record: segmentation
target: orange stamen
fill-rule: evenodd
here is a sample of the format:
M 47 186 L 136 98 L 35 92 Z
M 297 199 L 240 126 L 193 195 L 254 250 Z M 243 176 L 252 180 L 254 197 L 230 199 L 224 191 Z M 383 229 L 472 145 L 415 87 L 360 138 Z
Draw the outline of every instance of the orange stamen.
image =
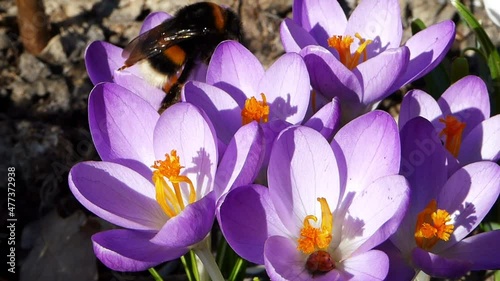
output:
M 324 250 L 328 248 L 332 239 L 333 217 L 328 204 L 325 198 L 317 198 L 321 205 L 322 214 L 321 223 L 321 228 L 316 228 L 310 225 L 310 220 L 317 222 L 318 220 L 316 216 L 312 215 L 306 216 L 303 223 L 303 227 L 300 232 L 300 238 L 298 238 L 298 244 L 297 249 L 306 254 L 310 254 L 318 250 Z
M 445 210 L 437 209 L 437 202 L 433 198 L 424 210 L 418 214 L 417 219 L 415 233 L 414 235 L 416 243 L 420 248 L 427 250 L 431 250 L 439 240 L 448 241 L 454 229 L 454 224 L 448 224 L 451 220 L 450 214 Z
M 367 56 L 366 47 L 374 41 L 370 40 L 367 40 L 361 37 L 359 33 L 356 33 L 355 36 L 359 41 L 359 45 L 356 51 L 352 55 L 350 49 L 351 45 L 354 41 L 354 38 L 350 36 L 340 36 L 336 35 L 331 37 L 327 40 L 329 46 L 337 50 L 341 63 L 345 65 L 348 69 L 352 70 L 354 68 L 360 63 L 360 59 L 363 54 L 363 62 L 367 60 Z
M 253 121 L 262 122 L 268 122 L 268 119 L 270 111 L 269 105 L 267 103 L 265 94 L 261 92 L 262 101 L 260 102 L 254 97 L 249 98 L 245 101 L 245 105 L 241 112 L 242 120 L 242 124 L 245 125 Z
M 166 160 L 159 160 L 155 161 L 153 166 L 150 166 L 154 169 L 152 179 L 156 189 L 156 199 L 161 208 L 169 217 L 173 217 L 179 214 L 183 209 L 184 211 L 186 205 L 184 201 L 180 185 L 180 183 L 187 183 L 189 186 L 189 196 L 187 201 L 187 205 L 196 202 L 196 192 L 192 182 L 187 176 L 180 175 L 180 170 L 185 167 L 180 165 L 180 159 L 177 154 L 176 150 L 172 150 L 170 154 L 165 154 Z M 167 179 L 171 184 L 167 183 Z
M 459 152 L 461 144 L 463 131 L 466 125 L 465 122 L 460 122 L 458 119 L 451 115 L 447 115 L 445 119 L 441 118 L 440 117 L 439 121 L 445 124 L 445 128 L 441 131 L 439 135 L 440 137 L 445 136 L 445 147 L 453 156 L 458 157 Z

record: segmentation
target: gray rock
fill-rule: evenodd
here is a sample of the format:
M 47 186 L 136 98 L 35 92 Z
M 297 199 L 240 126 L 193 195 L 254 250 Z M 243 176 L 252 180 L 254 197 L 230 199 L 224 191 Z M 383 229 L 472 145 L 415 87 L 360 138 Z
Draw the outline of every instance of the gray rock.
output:
M 34 56 L 26 52 L 24 52 L 20 57 L 18 66 L 20 71 L 20 76 L 28 82 L 33 82 L 39 79 L 48 77 L 51 73 L 50 69 L 41 61 Z
M 70 96 L 69 89 L 65 80 L 61 78 L 57 79 L 51 80 L 46 80 L 45 84 L 46 90 L 48 94 L 48 98 L 44 100 L 37 107 L 37 112 L 47 114 L 51 114 L 61 112 L 67 112 L 70 108 Z
M 39 55 L 40 58 L 52 64 L 56 65 L 60 65 L 64 64 L 68 62 L 68 59 L 64 51 L 64 49 L 61 40 L 61 35 L 57 35 L 52 38 L 44 49 Z

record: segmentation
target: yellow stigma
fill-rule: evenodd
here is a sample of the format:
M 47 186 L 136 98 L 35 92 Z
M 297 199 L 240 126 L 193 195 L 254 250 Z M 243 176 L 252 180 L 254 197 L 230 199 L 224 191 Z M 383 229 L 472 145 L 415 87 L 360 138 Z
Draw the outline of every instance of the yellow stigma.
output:
M 432 199 L 425 209 L 417 215 L 415 234 L 414 233 L 416 244 L 421 248 L 427 250 L 431 250 L 432 248 L 439 240 L 448 241 L 454 229 L 454 225 L 446 223 L 451 222 L 451 216 L 446 210 L 438 209 L 436 200 Z
M 186 176 L 180 175 L 180 172 L 183 167 L 180 163 L 180 159 L 177 154 L 176 150 L 172 150 L 170 154 L 165 154 L 165 160 L 159 160 L 155 161 L 153 166 L 150 166 L 154 169 L 152 179 L 156 189 L 156 200 L 166 214 L 171 218 L 179 214 L 184 209 L 186 205 L 196 201 L 196 191 L 190 179 Z M 187 183 L 189 187 L 189 196 L 186 204 L 185 204 L 180 185 L 182 182 Z
M 267 103 L 265 94 L 261 92 L 262 101 L 260 102 L 254 97 L 249 98 L 245 101 L 245 105 L 241 113 L 242 119 L 242 124 L 245 125 L 253 121 L 262 122 L 268 122 L 268 118 L 270 111 L 269 105 Z
M 466 125 L 465 122 L 460 122 L 458 119 L 451 115 L 447 115 L 445 119 L 441 118 L 440 117 L 439 121 L 445 124 L 445 128 L 441 131 L 439 135 L 440 137 L 445 136 L 445 147 L 450 153 L 456 157 L 458 156 L 461 144 L 463 131 Z
M 322 215 L 321 220 L 321 228 L 316 228 L 310 225 L 310 220 L 316 222 L 318 221 L 317 217 L 313 215 L 309 215 L 305 217 L 302 228 L 300 232 L 300 238 L 298 238 L 298 244 L 297 249 L 306 254 L 310 254 L 318 250 L 324 250 L 328 248 L 332 239 L 333 217 L 328 204 L 325 198 L 318 198 L 318 200 L 321 205 L 321 211 Z
M 356 51 L 352 55 L 350 49 L 351 45 L 354 41 L 354 38 L 350 36 L 338 36 L 338 35 L 330 37 L 327 41 L 328 45 L 332 48 L 336 49 L 339 54 L 340 61 L 349 69 L 351 70 L 357 66 L 362 54 L 363 56 L 363 62 L 367 60 L 366 47 L 373 42 L 370 40 L 366 40 L 361 37 L 359 33 L 356 33 L 355 36 L 359 41 L 359 46 Z

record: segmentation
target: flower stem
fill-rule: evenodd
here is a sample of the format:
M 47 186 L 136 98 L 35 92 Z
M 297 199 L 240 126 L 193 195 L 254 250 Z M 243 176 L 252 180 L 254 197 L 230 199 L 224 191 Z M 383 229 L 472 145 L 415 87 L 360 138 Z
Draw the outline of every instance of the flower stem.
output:
M 210 276 L 212 281 L 224 281 L 224 278 L 219 268 L 218 267 L 214 257 L 211 252 L 209 245 L 210 240 L 210 236 L 207 236 L 206 238 L 194 246 L 192 249 L 202 262 L 207 271 Z
M 148 270 L 153 277 L 155 281 L 163 281 L 163 279 L 162 278 L 154 268 L 154 267 L 150 268 Z
M 200 277 L 198 271 L 197 263 L 195 253 L 194 255 L 193 251 L 190 251 L 183 256 L 181 258 L 182 263 L 185 269 L 185 271 L 189 281 L 200 281 Z

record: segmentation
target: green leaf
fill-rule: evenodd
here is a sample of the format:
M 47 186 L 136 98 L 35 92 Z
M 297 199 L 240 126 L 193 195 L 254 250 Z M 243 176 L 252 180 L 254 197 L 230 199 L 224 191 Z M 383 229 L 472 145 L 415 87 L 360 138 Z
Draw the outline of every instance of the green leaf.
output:
M 481 47 L 485 52 L 487 58 L 493 51 L 496 51 L 495 47 L 480 24 L 467 7 L 457 0 L 451 0 L 451 4 L 457 9 L 457 11 L 461 17 L 469 26 L 475 33 L 477 37 L 481 44 Z
M 423 77 L 426 85 L 426 92 L 432 96 L 437 100 L 444 92 L 450 85 L 450 78 L 448 74 L 444 65 L 443 65 L 447 59 L 443 59 L 443 61 L 429 73 Z
M 150 268 L 148 270 L 153 277 L 155 281 L 163 281 L 163 279 L 162 278 L 154 268 L 154 267 Z
M 482 223 L 481 224 L 481 228 L 486 232 L 495 230 L 499 230 L 500 228 L 500 223 L 496 222 L 484 222 Z
M 185 269 L 185 271 L 189 281 L 200 281 L 200 278 L 197 266 L 197 263 L 195 254 L 193 251 L 189 251 L 188 253 L 181 257 L 181 260 L 183 265 Z
M 413 35 L 414 35 L 419 32 L 426 28 L 426 27 L 425 23 L 421 20 L 420 19 L 416 19 L 412 21 L 411 26 L 411 30 Z
M 469 26 L 475 33 L 480 44 L 480 49 L 482 52 L 484 57 L 487 58 L 487 62 L 492 80 L 493 85 L 492 100 L 492 114 L 497 114 L 500 110 L 500 56 L 497 49 L 488 36 L 480 24 L 470 11 L 467 8 L 467 7 L 457 0 L 451 0 L 451 4 L 457 9 L 457 11 L 461 17 Z
M 451 83 L 453 83 L 468 75 L 469 73 L 469 65 L 467 59 L 464 57 L 459 57 L 455 59 L 454 59 L 451 66 L 451 74 L 450 72 Z
M 498 81 L 498 80 L 500 77 L 500 56 L 497 50 L 495 50 L 488 55 L 488 65 L 490 69 L 491 75 L 493 79 Z
M 239 257 L 236 262 L 230 275 L 228 281 L 239 281 L 244 279 L 245 275 L 245 271 L 247 266 L 247 262 L 243 259 Z

